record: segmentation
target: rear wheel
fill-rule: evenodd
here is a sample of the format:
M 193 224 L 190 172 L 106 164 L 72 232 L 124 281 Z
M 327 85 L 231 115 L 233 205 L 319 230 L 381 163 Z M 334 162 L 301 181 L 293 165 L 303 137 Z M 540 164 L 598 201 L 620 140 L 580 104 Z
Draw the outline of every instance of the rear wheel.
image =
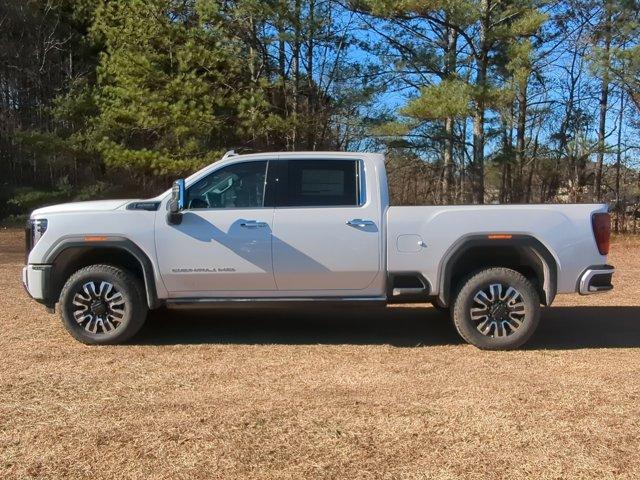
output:
M 453 318 L 456 329 L 463 339 L 481 349 L 498 350 L 507 350 L 517 348 L 525 343 L 535 331 L 539 323 L 540 311 L 540 300 L 536 290 L 530 281 L 518 272 L 505 268 L 491 268 L 475 273 L 464 282 L 455 300 L 453 311 Z
M 79 341 L 86 344 L 115 344 L 125 342 L 138 332 L 145 322 L 147 311 L 142 285 L 133 274 L 120 268 L 108 265 L 92 265 L 76 271 L 66 282 L 60 295 L 60 310 L 63 323 L 68 332 Z

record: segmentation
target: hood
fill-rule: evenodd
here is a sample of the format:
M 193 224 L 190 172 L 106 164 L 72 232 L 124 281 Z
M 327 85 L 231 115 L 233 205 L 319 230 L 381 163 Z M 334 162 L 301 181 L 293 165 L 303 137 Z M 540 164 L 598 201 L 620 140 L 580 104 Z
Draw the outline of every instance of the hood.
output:
M 118 200 L 108 200 L 92 201 L 76 202 L 60 204 L 39 208 L 33 211 L 31 215 L 34 216 L 40 216 L 55 213 L 86 212 L 107 211 L 116 209 L 132 201 L 132 199 L 122 199 Z

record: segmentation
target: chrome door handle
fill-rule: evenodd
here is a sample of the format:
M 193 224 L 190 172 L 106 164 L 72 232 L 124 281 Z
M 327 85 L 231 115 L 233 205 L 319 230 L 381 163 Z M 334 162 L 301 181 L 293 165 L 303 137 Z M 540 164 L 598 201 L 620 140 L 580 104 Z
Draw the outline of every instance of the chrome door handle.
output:
M 248 228 L 254 228 L 265 227 L 269 225 L 265 222 L 260 222 L 253 220 L 249 220 L 251 221 L 245 221 L 241 223 L 240 224 L 241 227 Z
M 353 227 L 357 227 L 362 228 L 370 226 L 375 226 L 374 222 L 370 220 L 360 219 L 354 219 L 346 221 L 346 224 Z

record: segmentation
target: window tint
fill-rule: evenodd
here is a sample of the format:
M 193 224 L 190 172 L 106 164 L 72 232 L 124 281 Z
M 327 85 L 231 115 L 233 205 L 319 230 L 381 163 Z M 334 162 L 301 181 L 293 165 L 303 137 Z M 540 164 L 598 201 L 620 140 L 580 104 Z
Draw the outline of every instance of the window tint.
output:
M 254 208 L 263 206 L 267 161 L 257 161 L 230 165 L 214 172 L 199 181 L 187 190 L 187 208 L 193 209 L 200 208 Z
M 284 206 L 358 206 L 358 162 L 354 160 L 294 160 L 287 162 L 286 174 L 284 183 L 286 187 L 280 197 L 279 205 Z

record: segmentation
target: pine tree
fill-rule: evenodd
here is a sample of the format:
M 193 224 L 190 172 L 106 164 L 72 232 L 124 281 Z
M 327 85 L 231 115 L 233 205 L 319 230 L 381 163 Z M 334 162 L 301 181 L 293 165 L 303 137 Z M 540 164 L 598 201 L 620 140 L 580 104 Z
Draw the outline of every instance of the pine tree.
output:
M 635 84 L 630 90 L 636 89 L 636 96 L 639 83 L 637 62 L 634 58 L 634 54 L 638 54 L 637 45 L 628 48 L 630 42 L 637 41 L 637 36 L 640 31 L 638 22 L 639 18 L 640 4 L 634 0 L 603 0 L 600 5 L 602 13 L 593 33 L 592 65 L 600 80 L 597 139 L 596 152 L 596 166 L 593 185 L 595 201 L 601 202 L 603 198 L 603 173 L 604 157 L 607 150 L 606 139 L 607 134 L 606 127 L 609 104 L 610 82 L 615 81 L 616 69 L 616 64 L 626 64 L 624 69 L 625 75 L 617 77 L 618 83 L 629 86 Z M 636 67 L 635 73 L 633 65 L 635 61 Z
M 468 52 L 469 59 L 474 65 L 473 75 L 465 77 L 458 76 L 452 69 L 451 53 L 442 55 L 441 80 L 428 87 L 420 89 L 420 96 L 404 108 L 403 113 L 417 120 L 445 119 L 457 116 L 471 115 L 473 127 L 472 195 L 476 203 L 484 203 L 484 175 L 485 119 L 487 109 L 496 108 L 504 104 L 512 95 L 494 82 L 491 76 L 496 60 L 492 54 L 500 45 L 525 39 L 538 31 L 546 18 L 537 8 L 533 1 L 463 0 L 446 1 L 416 0 L 397 1 L 389 0 L 367 0 L 364 4 L 374 15 L 403 21 L 420 18 L 456 35 L 456 41 L 460 40 Z
M 97 71 L 97 80 L 93 96 L 98 112 L 91 125 L 97 148 L 108 166 L 126 168 L 134 172 L 164 175 L 181 173 L 211 162 L 235 139 L 236 130 L 242 127 L 251 108 L 261 100 L 246 90 L 242 70 L 242 46 L 227 34 L 220 13 L 213 2 L 203 3 L 196 8 L 188 2 L 168 2 L 161 0 L 133 0 L 129 2 L 108 2 L 98 8 L 92 30 L 93 38 L 104 45 Z

